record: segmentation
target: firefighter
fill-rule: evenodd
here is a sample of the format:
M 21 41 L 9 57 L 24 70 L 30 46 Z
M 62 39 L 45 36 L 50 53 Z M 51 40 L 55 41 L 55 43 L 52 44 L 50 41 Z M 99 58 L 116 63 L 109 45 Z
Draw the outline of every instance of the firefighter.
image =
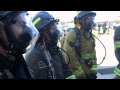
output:
M 58 20 L 54 19 L 54 17 L 50 14 L 49 13 L 44 11 L 45 12 L 40 12 L 36 14 L 32 21 L 33 21 L 33 23 L 39 32 L 39 37 L 35 45 L 35 46 L 30 53 L 27 58 L 26 61 L 29 67 L 33 72 L 33 76 L 34 75 L 36 79 L 75 79 L 75 75 L 73 75 L 71 71 L 68 68 L 67 64 L 66 64 L 61 52 L 58 46 L 57 47 L 58 40 L 60 33 L 57 28 L 57 26 Z
M 120 54 L 119 56 L 120 52 L 120 26 L 115 29 L 114 37 L 114 41 L 115 51 L 115 55 L 118 61 L 118 64 L 114 71 L 114 73 L 117 75 L 113 78 L 116 79 L 120 79 Z
M 27 46 L 29 45 L 31 40 L 32 40 L 33 34 L 32 32 L 37 30 L 29 19 L 26 11 L 0 11 L 0 79 L 32 79 L 32 76 L 26 63 L 24 59 L 22 53 L 23 55 L 26 51 Z
M 95 24 L 94 22 L 94 18 L 96 15 L 97 14 L 91 11 L 81 11 L 74 19 L 75 28 L 73 28 L 73 30 L 67 34 L 66 38 L 65 38 L 64 42 L 61 43 L 64 44 L 60 46 L 62 46 L 61 48 L 65 50 L 69 54 L 70 58 L 70 62 L 69 67 L 70 69 L 77 78 L 78 79 L 95 79 L 97 78 L 96 73 L 97 75 L 97 63 L 95 47 L 95 41 L 93 36 L 91 32 L 93 32 L 90 30 L 92 30 Z M 65 59 L 66 62 L 68 62 L 68 57 L 67 55 L 63 53 L 63 55 Z

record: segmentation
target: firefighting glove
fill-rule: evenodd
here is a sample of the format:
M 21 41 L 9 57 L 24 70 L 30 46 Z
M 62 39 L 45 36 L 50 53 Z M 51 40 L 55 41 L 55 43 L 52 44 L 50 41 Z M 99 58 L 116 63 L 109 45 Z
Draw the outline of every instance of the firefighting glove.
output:
M 91 74 L 90 77 L 90 79 L 97 79 L 97 74 Z

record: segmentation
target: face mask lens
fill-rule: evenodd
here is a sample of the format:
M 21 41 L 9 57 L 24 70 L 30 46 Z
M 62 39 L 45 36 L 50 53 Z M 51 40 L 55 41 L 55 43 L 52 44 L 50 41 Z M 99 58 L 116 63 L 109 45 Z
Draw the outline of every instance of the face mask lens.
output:
M 19 15 L 18 14 L 19 18 L 17 18 L 17 22 L 14 24 L 18 27 L 16 28 L 20 28 L 18 29 L 21 30 L 21 35 L 20 33 L 16 39 L 18 40 L 15 42 L 17 44 L 15 45 L 17 49 L 16 50 L 20 52 L 22 52 L 26 50 L 26 49 L 35 37 L 37 40 L 38 35 L 38 32 L 34 25 L 32 23 L 29 17 L 27 17 L 25 13 L 20 14 Z M 34 44 L 35 42 L 36 40 L 34 40 Z
M 37 38 L 39 33 L 38 30 L 35 27 L 31 21 L 31 20 L 30 20 L 31 18 L 26 16 L 26 15 L 25 16 L 23 15 L 20 16 L 23 17 L 23 19 L 25 19 L 26 22 L 26 24 L 23 24 L 23 27 L 24 27 L 23 32 L 29 33 L 31 37 L 31 40 L 33 40 L 33 38 Z M 23 16 L 24 16 L 24 17 Z M 27 36 L 26 37 L 27 37 Z

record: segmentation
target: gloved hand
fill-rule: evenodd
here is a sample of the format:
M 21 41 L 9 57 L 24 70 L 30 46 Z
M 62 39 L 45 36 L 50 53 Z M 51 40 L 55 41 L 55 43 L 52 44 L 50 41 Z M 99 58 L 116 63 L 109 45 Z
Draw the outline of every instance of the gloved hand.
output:
M 66 79 L 76 79 L 76 76 L 74 75 L 72 75 L 65 78 Z
M 90 79 L 97 79 L 97 74 L 90 74 Z

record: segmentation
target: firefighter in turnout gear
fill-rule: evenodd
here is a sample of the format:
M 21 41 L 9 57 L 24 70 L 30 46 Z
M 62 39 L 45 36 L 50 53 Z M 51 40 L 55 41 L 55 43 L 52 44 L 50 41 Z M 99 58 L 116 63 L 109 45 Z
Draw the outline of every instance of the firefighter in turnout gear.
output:
M 32 39 L 33 35 L 32 31 L 38 31 L 29 19 L 28 15 L 26 11 L 0 11 L 0 79 L 32 79 L 32 76 L 26 63 L 24 59 L 22 53 L 23 55 L 26 51 L 27 46 L 29 46 L 30 42 Z
M 61 43 L 64 44 L 60 46 L 62 46 L 61 48 L 67 52 L 69 54 L 70 58 L 70 62 L 69 67 L 70 69 L 77 78 L 78 79 L 95 79 L 97 78 L 96 73 L 97 75 L 97 63 L 95 47 L 95 41 L 93 36 L 91 32 L 93 31 L 91 31 L 95 23 L 94 22 L 94 18 L 96 15 L 97 14 L 91 11 L 82 11 L 80 12 L 79 12 L 77 16 L 74 19 L 75 26 L 71 32 L 69 32 L 65 38 L 64 42 Z M 68 62 L 68 57 L 67 55 L 63 53 L 63 57 L 64 56 L 66 62 Z
M 118 64 L 114 71 L 114 73 L 117 75 L 113 78 L 116 79 L 120 79 L 120 26 L 115 29 L 114 40 L 115 54 L 116 57 L 118 61 Z
M 32 50 L 28 56 L 26 60 L 27 63 L 29 67 L 33 72 L 34 77 L 37 79 L 75 79 L 75 75 L 73 75 L 71 71 L 69 71 L 68 67 L 62 55 L 61 51 L 57 45 L 58 39 L 60 33 L 57 28 L 57 26 L 58 20 L 53 17 L 52 15 L 47 12 L 40 12 L 36 14 L 32 21 L 33 21 L 33 23 L 39 32 L 39 36 L 34 48 Z

